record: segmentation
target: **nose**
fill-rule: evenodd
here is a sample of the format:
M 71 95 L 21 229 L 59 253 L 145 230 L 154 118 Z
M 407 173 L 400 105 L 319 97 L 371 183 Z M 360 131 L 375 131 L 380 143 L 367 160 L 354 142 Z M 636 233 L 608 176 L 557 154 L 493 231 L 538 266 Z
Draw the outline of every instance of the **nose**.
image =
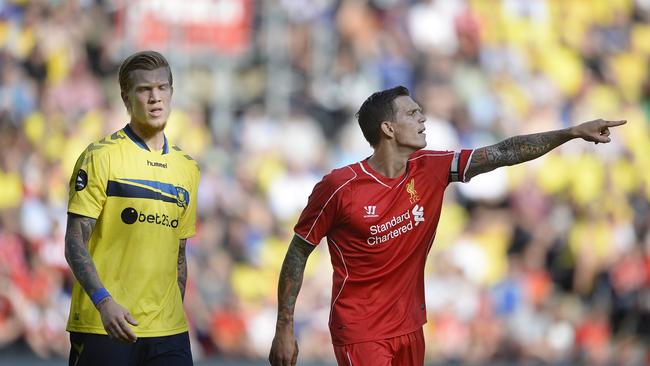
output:
M 155 103 L 161 100 L 160 94 L 161 95 L 160 91 L 155 88 L 154 87 L 151 91 L 149 98 L 149 102 L 151 103 Z

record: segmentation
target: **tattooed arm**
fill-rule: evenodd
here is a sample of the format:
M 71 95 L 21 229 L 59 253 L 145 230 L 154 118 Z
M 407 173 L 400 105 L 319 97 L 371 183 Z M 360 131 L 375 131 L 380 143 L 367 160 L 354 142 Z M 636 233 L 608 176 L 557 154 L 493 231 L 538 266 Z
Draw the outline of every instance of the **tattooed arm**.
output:
M 178 266 L 178 284 L 181 294 L 182 299 L 184 299 L 185 292 L 187 279 L 187 273 L 186 250 L 186 239 L 180 239 L 179 243 Z
M 293 318 L 296 300 L 302 284 L 304 271 L 307 260 L 309 256 L 315 247 L 299 237 L 294 235 L 284 260 L 281 271 L 278 288 L 278 312 L 275 335 L 269 357 L 271 365 L 276 366 L 295 365 L 297 361 L 298 347 L 294 334 Z
M 574 138 L 581 138 L 587 141 L 598 143 L 610 143 L 609 128 L 624 124 L 627 121 L 608 121 L 600 119 L 581 124 L 577 126 L 565 129 L 527 135 L 514 136 L 494 145 L 480 148 L 474 151 L 466 176 L 467 180 L 479 174 L 491 171 L 499 167 L 514 165 L 540 157 L 560 145 Z
M 69 213 L 65 237 L 65 257 L 75 277 L 83 289 L 89 296 L 103 287 L 93 260 L 88 251 L 88 243 L 95 225 L 96 219 Z M 119 340 L 130 342 L 134 342 L 137 338 L 132 329 L 128 326 L 127 322 L 133 325 L 138 325 L 128 311 L 109 296 L 99 302 L 96 306 L 100 313 L 104 327 L 109 337 Z
M 65 257 L 75 277 L 86 293 L 90 295 L 94 293 L 103 286 L 100 280 L 94 263 L 88 252 L 87 247 L 92 232 L 96 223 L 96 219 L 77 215 L 69 213 L 65 237 Z

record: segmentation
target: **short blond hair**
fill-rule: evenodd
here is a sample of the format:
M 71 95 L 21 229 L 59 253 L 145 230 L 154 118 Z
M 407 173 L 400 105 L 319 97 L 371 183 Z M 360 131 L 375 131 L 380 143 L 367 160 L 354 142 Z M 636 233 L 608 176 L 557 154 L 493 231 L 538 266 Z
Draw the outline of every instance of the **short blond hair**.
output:
M 155 51 L 148 50 L 135 53 L 126 58 L 121 65 L 118 73 L 120 88 L 122 93 L 128 92 L 131 87 L 131 71 L 138 70 L 154 70 L 163 67 L 167 69 L 169 77 L 169 81 L 170 87 L 173 83 L 173 80 L 171 70 L 168 62 L 163 55 Z

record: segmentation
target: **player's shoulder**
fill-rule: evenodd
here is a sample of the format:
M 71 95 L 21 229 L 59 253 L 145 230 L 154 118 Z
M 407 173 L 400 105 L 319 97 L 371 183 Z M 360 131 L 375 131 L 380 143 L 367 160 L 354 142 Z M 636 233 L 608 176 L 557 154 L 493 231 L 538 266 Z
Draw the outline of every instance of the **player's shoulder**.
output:
M 357 173 L 349 166 L 345 166 L 343 167 L 334 169 L 324 175 L 320 182 L 317 183 L 313 190 L 311 197 L 320 197 L 324 199 L 328 197 L 332 197 L 337 194 L 340 195 L 349 190 L 352 185 L 350 183 L 357 177 Z
M 104 157 L 108 156 L 109 154 L 119 148 L 120 145 L 122 145 L 127 137 L 123 130 L 120 130 L 113 133 L 93 142 L 89 144 L 83 152 L 82 155 L 87 158 L 91 156 L 95 158 Z
M 200 171 L 200 168 L 197 161 L 191 156 L 181 148 L 177 145 L 171 143 L 170 146 L 169 153 L 177 159 L 184 165 L 193 168 L 191 169 L 196 169 L 197 172 Z
M 354 168 L 355 163 L 349 165 L 338 168 L 335 168 L 323 177 L 323 181 L 331 185 L 339 185 L 340 183 L 344 183 L 356 178 L 358 174 Z
M 428 159 L 452 156 L 455 152 L 454 151 L 438 150 L 419 150 L 412 153 L 409 157 L 409 161 L 423 159 Z
M 439 161 L 441 162 L 446 160 L 452 158 L 455 152 L 454 151 L 436 150 L 419 150 L 409 155 L 409 162 L 416 164 L 430 164 L 433 162 Z

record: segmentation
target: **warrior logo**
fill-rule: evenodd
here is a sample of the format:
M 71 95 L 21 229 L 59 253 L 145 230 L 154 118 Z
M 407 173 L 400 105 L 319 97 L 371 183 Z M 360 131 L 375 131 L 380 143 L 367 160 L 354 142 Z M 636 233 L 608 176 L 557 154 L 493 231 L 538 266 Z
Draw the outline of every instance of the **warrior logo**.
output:
M 378 215 L 376 213 L 376 206 L 372 205 L 368 205 L 370 206 L 364 206 L 365 213 L 364 218 L 373 217 L 378 217 Z

